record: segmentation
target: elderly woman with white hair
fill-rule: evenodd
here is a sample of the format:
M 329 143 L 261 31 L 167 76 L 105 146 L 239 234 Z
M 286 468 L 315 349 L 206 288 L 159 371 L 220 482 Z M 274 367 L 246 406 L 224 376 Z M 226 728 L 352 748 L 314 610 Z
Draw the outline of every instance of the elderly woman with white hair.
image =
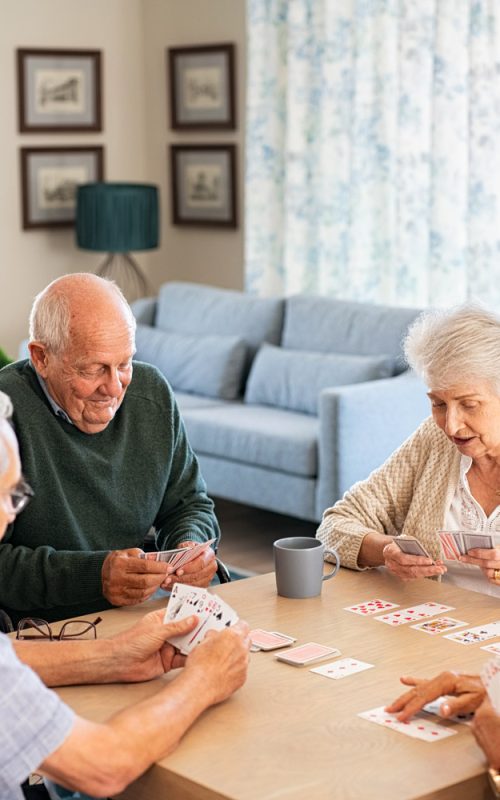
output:
M 457 561 L 444 561 L 438 531 L 470 531 L 500 535 L 500 317 L 479 306 L 469 304 L 448 310 L 423 312 L 409 330 L 405 344 L 407 362 L 428 385 L 432 414 L 396 452 L 364 481 L 354 485 L 339 502 L 325 511 L 316 536 L 327 545 L 337 550 L 343 566 L 356 569 L 384 566 L 404 580 L 439 576 L 464 588 L 500 596 L 500 548 L 470 550 Z M 416 537 L 430 557 L 404 554 L 394 541 L 400 535 Z

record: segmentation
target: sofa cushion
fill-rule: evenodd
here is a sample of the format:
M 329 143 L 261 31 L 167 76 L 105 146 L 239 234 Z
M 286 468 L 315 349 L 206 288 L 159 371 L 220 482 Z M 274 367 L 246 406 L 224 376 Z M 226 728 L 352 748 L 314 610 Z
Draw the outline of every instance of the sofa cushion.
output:
M 286 299 L 284 330 L 281 345 L 288 349 L 340 353 L 356 355 L 376 355 L 383 353 L 392 356 L 395 360 L 397 373 L 403 371 L 405 367 L 402 351 L 402 342 L 408 327 L 420 312 L 419 309 L 404 308 L 353 302 L 319 296 L 297 295 Z
M 228 400 L 236 398 L 241 392 L 246 352 L 245 344 L 242 339 L 236 337 L 212 335 L 202 336 L 191 336 L 175 333 L 168 333 L 148 326 L 138 325 L 136 333 L 136 359 L 154 364 L 164 374 L 174 389 Z
M 197 454 L 206 454 L 232 461 L 259 466 L 289 474 L 313 477 L 318 473 L 318 439 L 319 421 L 317 417 L 263 406 L 247 406 L 239 401 L 222 406 L 200 409 L 185 409 L 183 416 L 190 443 Z
M 241 292 L 222 289 L 198 284 L 178 282 L 170 282 L 163 285 L 159 291 L 155 323 L 159 329 L 192 335 L 204 336 L 215 334 L 243 338 L 248 347 L 248 365 L 259 346 L 264 341 L 276 344 L 280 342 L 283 322 L 284 298 L 263 298 Z
M 320 391 L 328 387 L 347 385 L 388 377 L 393 373 L 394 359 L 385 355 L 372 356 L 348 355 L 333 353 L 315 353 L 263 345 L 259 351 L 254 361 L 246 386 L 245 403 L 269 405 L 317 415 Z

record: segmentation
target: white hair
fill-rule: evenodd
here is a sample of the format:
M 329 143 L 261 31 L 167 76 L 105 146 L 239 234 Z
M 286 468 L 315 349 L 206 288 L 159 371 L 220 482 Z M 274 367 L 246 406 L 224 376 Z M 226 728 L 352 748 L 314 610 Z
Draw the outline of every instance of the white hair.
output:
M 468 303 L 445 310 L 431 310 L 422 313 L 410 327 L 404 343 L 404 350 L 407 363 L 420 375 L 430 388 L 439 389 L 446 389 L 462 384 L 468 384 L 478 381 L 488 381 L 496 392 L 500 394 L 500 316 L 477 303 Z
M 57 279 L 51 283 L 35 297 L 30 314 L 29 323 L 29 340 L 41 342 L 52 352 L 57 355 L 64 352 L 69 342 L 70 333 L 71 311 L 70 302 L 63 288 L 58 285 L 61 279 Z M 136 323 L 135 318 L 125 297 L 121 290 L 115 282 L 106 278 L 98 278 L 110 286 L 122 302 L 128 316 L 131 327 L 135 331 Z
M 8 469 L 10 457 L 10 452 L 6 441 L 1 432 L 3 421 L 9 420 L 13 412 L 13 407 L 9 396 L 0 391 L 0 474 L 2 474 Z

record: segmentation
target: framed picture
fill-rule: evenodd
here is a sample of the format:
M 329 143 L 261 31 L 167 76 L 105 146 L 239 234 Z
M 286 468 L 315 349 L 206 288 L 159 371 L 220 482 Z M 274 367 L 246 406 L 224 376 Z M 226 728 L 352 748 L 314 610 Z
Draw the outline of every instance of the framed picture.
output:
M 172 210 L 173 214 L 173 225 L 192 225 L 219 226 L 233 228 L 237 228 L 236 205 L 236 145 L 171 145 Z
M 49 227 L 73 226 L 75 220 L 76 188 L 78 184 L 103 180 L 103 146 L 91 147 L 49 147 L 21 148 L 22 206 L 22 229 Z
M 17 49 L 18 83 L 19 129 L 22 132 L 85 132 L 102 130 L 101 111 L 101 52 L 93 50 Z
M 168 53 L 170 88 L 171 128 L 185 130 L 201 129 L 206 130 L 235 129 L 235 87 L 234 64 L 234 44 L 217 44 L 200 46 L 169 48 Z

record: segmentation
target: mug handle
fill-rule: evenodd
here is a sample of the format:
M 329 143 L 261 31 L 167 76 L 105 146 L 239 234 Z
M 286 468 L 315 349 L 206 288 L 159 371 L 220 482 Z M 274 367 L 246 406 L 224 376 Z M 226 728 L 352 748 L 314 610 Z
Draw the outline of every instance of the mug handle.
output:
M 322 577 L 322 581 L 324 581 L 334 577 L 338 571 L 340 566 L 340 562 L 338 554 L 335 550 L 331 549 L 325 549 L 324 555 L 328 554 L 334 557 L 336 562 L 333 568 L 332 572 Z

